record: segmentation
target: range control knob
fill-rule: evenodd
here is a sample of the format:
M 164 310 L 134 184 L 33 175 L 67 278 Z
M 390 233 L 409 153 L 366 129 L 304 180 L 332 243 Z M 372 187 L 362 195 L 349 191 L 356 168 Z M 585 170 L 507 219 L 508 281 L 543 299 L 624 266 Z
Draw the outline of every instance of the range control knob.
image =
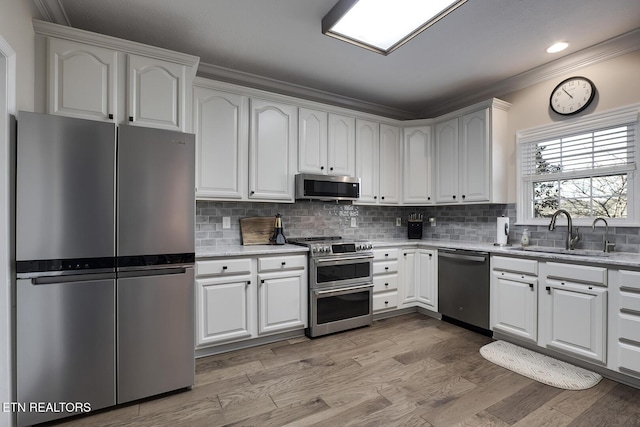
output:
M 313 247 L 312 249 L 312 253 L 316 253 L 318 252 L 318 248 L 317 247 Z

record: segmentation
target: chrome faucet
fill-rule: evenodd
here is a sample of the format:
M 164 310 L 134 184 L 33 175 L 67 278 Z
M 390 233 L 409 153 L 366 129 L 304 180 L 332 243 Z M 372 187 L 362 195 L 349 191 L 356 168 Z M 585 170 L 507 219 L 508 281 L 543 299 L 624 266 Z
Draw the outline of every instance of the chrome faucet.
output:
M 599 220 L 603 222 L 604 222 L 605 226 L 604 243 L 603 251 L 607 253 L 612 252 L 614 252 L 613 251 L 615 247 L 615 243 L 613 243 L 609 242 L 608 237 L 608 224 L 606 220 L 602 217 L 598 217 L 596 218 L 595 218 L 592 224 L 592 230 L 595 230 L 595 226 L 596 224 Z
M 549 230 L 552 231 L 555 229 L 555 225 L 557 217 L 560 213 L 565 214 L 568 222 L 568 231 L 566 241 L 565 249 L 570 250 L 574 250 L 577 243 L 580 239 L 578 232 L 578 228 L 576 228 L 576 234 L 574 237 L 572 226 L 572 220 L 569 212 L 563 209 L 558 209 L 552 216 L 551 221 L 549 225 Z

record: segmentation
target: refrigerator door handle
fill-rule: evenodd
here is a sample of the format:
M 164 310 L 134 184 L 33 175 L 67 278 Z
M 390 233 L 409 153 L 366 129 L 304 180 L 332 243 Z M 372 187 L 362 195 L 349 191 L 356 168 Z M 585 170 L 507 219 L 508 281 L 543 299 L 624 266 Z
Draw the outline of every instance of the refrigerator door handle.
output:
M 194 268 L 191 266 L 187 267 L 169 268 L 161 268 L 150 270 L 144 270 L 130 271 L 118 272 L 118 278 L 142 277 L 155 276 L 161 276 L 173 274 L 185 274 L 188 267 L 189 268 Z
M 104 273 L 100 274 L 82 274 L 66 275 L 46 276 L 30 278 L 33 285 L 42 285 L 79 282 L 86 282 L 91 281 L 102 280 L 115 279 L 116 277 L 114 273 Z

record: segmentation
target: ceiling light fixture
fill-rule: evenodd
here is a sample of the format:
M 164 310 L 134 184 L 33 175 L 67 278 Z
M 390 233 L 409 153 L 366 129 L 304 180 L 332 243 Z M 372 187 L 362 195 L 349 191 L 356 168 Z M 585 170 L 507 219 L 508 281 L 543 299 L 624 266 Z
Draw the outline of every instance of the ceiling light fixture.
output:
M 546 51 L 548 53 L 556 53 L 562 51 L 567 48 L 569 44 L 566 42 L 557 42 L 547 48 Z
M 387 55 L 465 3 L 467 0 L 357 0 L 340 0 L 322 20 L 322 33 L 381 54 Z

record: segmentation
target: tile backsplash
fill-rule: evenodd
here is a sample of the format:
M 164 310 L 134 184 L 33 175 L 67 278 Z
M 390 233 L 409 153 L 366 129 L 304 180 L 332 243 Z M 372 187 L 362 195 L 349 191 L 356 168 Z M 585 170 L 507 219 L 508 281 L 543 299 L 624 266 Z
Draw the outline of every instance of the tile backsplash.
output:
M 553 232 L 545 226 L 516 226 L 516 204 L 479 204 L 475 205 L 412 207 L 402 206 L 371 206 L 312 201 L 299 201 L 294 204 L 284 203 L 230 202 L 196 201 L 196 247 L 205 247 L 241 244 L 240 218 L 258 216 L 273 216 L 277 213 L 282 214 L 285 237 L 324 236 L 337 235 L 350 238 L 374 240 L 407 238 L 406 220 L 410 214 L 417 213 L 424 215 L 424 226 L 423 237 L 435 239 L 493 243 L 496 237 L 496 218 L 503 215 L 510 217 L 509 243 L 519 244 L 524 229 L 529 228 L 531 245 L 565 247 L 566 226 L 559 225 Z M 609 227 L 610 240 L 616 243 L 615 251 L 640 253 L 640 227 Z M 581 240 L 576 248 L 600 250 L 602 246 L 604 227 L 598 226 L 594 232 L 588 227 L 580 227 Z M 231 217 L 231 229 L 222 229 L 222 217 Z M 429 226 L 428 217 L 435 217 L 435 226 Z M 396 226 L 397 217 L 402 218 L 402 226 Z M 351 218 L 355 218 L 357 227 L 351 227 Z

